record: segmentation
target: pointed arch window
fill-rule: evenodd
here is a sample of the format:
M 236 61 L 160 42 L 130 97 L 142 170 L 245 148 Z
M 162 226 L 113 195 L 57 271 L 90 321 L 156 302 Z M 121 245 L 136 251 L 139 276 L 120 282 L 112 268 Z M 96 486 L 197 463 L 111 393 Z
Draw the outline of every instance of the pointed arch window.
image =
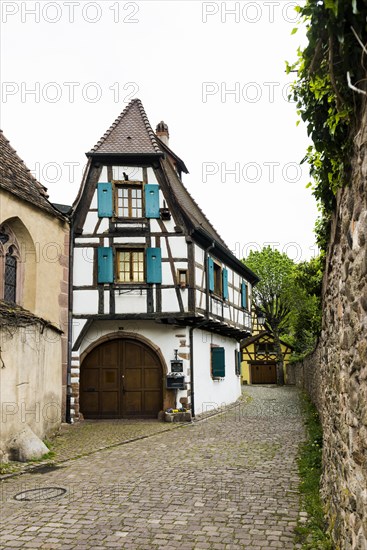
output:
M 21 288 L 20 287 L 20 267 L 19 263 L 20 257 L 18 242 L 12 230 L 5 225 L 0 225 L 0 299 L 10 303 L 20 303 Z

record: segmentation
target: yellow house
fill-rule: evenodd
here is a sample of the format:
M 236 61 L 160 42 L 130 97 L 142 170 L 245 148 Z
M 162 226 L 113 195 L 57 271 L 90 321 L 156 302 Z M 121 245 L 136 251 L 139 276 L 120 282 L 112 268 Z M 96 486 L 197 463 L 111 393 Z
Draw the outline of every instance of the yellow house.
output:
M 32 175 L 0 130 L 0 359 L 0 398 L 1 404 L 0 427 L 0 460 L 13 455 L 9 450 L 18 434 L 26 433 L 41 439 L 58 427 L 65 412 L 67 379 L 68 334 L 68 298 L 69 224 L 67 218 L 49 202 L 46 190 Z
M 256 333 L 252 336 L 242 341 L 241 346 L 242 359 L 241 366 L 241 384 L 277 384 L 276 365 L 276 355 L 273 336 L 268 331 L 264 330 Z M 281 348 L 283 356 L 284 366 L 284 378 L 286 383 L 286 367 L 289 361 L 293 347 L 281 341 Z

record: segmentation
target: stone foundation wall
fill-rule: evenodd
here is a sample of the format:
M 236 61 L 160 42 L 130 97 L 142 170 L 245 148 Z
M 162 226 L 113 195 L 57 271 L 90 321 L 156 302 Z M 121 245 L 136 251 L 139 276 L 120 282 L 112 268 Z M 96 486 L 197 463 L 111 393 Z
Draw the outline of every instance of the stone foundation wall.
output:
M 291 379 L 298 385 L 306 388 L 319 409 L 324 431 L 324 443 L 322 493 L 329 522 L 336 549 L 367 549 L 367 243 L 367 112 L 364 108 L 361 129 L 355 139 L 355 152 L 353 160 L 353 170 L 350 185 L 339 191 L 334 219 L 323 285 L 323 321 L 321 337 L 316 352 L 301 363 L 292 367 Z

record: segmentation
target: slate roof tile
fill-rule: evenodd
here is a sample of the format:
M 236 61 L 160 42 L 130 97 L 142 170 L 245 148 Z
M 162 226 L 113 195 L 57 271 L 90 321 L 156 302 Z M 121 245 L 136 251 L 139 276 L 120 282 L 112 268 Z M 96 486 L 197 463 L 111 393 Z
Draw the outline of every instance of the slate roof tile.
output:
M 98 142 L 87 155 L 90 156 L 94 154 L 161 154 L 154 131 L 152 129 L 140 99 L 133 99 L 118 117 Z
M 18 155 L 0 129 L 0 188 L 4 189 L 19 198 L 38 207 L 52 215 L 64 219 L 64 218 L 52 205 L 48 199 L 47 189 L 40 183 L 33 176 L 23 161 Z

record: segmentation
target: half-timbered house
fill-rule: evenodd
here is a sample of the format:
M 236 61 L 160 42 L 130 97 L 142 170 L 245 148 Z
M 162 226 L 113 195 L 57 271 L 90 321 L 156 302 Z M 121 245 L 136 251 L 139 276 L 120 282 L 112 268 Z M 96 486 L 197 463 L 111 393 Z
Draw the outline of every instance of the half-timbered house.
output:
M 277 384 L 277 358 L 273 335 L 268 330 L 254 330 L 255 334 L 247 338 L 241 342 L 242 357 L 241 370 L 241 378 L 242 384 Z M 293 348 L 291 345 L 281 340 L 280 345 L 283 357 L 284 380 L 287 381 L 287 366 L 291 356 Z
M 162 410 L 184 406 L 195 414 L 233 402 L 241 395 L 239 341 L 251 334 L 251 290 L 258 278 L 233 255 L 181 182 L 182 173 L 188 173 L 185 163 L 168 147 L 168 127 L 162 121 L 154 134 L 140 100 L 134 98 L 87 156 L 88 162 L 78 196 L 73 207 L 73 335 L 71 364 L 72 416 L 77 419 L 80 412 L 85 418 L 155 417 Z

